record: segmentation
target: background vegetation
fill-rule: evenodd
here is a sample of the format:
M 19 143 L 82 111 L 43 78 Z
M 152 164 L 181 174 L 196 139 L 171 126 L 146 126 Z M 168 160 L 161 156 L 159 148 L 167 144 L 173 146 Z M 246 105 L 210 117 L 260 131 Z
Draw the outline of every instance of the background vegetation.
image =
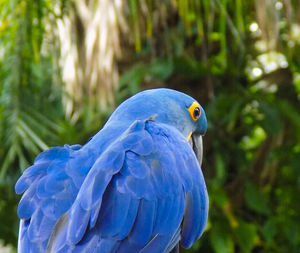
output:
M 16 246 L 18 223 L 15 213 L 18 199 L 14 192 L 14 182 L 39 152 L 51 146 L 86 142 L 103 124 L 116 105 L 129 96 L 143 89 L 155 87 L 168 87 L 185 92 L 198 99 L 206 111 L 209 123 L 204 145 L 205 149 L 203 168 L 210 197 L 210 212 L 208 226 L 203 236 L 192 249 L 182 252 L 298 252 L 300 245 L 300 59 L 300 3 L 296 0 L 159 0 L 71 0 L 0 0 L 0 213 L 0 237 L 4 243 Z

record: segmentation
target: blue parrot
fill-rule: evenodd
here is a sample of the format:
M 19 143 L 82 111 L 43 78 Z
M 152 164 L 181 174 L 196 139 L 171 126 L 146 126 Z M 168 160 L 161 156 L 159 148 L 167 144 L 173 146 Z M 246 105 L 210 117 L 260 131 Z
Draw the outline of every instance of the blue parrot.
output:
M 113 113 L 103 128 L 84 145 L 66 145 L 62 147 L 54 147 L 39 154 L 36 158 L 33 165 L 26 169 L 15 185 L 16 194 L 23 194 L 17 210 L 20 221 L 18 248 L 19 253 L 41 252 L 62 253 L 70 252 L 131 253 L 158 253 L 179 252 L 179 244 L 185 248 L 190 248 L 201 235 L 206 225 L 208 214 L 208 194 L 201 169 L 202 157 L 202 138 L 207 128 L 207 122 L 204 110 L 192 97 L 174 90 L 161 88 L 143 91 L 124 101 Z

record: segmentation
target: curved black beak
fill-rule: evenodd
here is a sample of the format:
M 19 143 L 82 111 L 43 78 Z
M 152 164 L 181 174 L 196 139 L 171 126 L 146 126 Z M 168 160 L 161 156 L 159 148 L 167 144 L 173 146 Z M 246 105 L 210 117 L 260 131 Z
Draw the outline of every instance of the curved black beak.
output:
M 200 166 L 201 166 L 202 163 L 203 151 L 202 135 L 199 133 L 192 133 L 192 134 L 188 141 L 190 145 L 191 145 L 196 156 Z

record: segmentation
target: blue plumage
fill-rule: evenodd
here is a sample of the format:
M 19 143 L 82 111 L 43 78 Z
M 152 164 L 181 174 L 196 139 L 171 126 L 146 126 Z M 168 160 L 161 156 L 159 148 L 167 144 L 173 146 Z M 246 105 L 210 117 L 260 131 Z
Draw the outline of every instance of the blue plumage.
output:
M 35 160 L 34 164 L 25 171 L 16 184 L 15 189 L 18 194 L 23 193 L 18 209 L 18 214 L 21 219 L 18 252 L 29 252 L 117 252 L 146 252 L 169 253 L 181 240 L 181 245 L 188 248 L 200 237 L 206 225 L 208 210 L 208 198 L 205 183 L 200 167 L 198 153 L 193 134 L 204 134 L 206 129 L 206 119 L 203 109 L 197 104 L 201 112 L 200 118 L 195 119 L 190 108 L 196 104 L 195 100 L 182 93 L 166 89 L 144 91 L 129 99 L 119 106 L 102 129 L 84 146 L 77 145 L 52 148 L 40 154 Z

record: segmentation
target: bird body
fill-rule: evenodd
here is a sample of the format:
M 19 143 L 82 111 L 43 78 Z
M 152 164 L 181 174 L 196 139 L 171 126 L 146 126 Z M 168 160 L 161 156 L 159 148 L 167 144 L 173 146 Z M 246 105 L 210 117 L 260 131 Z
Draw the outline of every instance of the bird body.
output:
M 21 220 L 19 233 L 18 252 L 98 252 L 102 253 L 141 252 L 169 253 L 179 243 L 187 249 L 201 236 L 206 224 L 208 212 L 208 198 L 204 179 L 200 168 L 202 152 L 199 142 L 193 137 L 203 135 L 206 130 L 206 120 L 204 111 L 194 99 L 182 93 L 167 89 L 155 89 L 139 93 L 121 104 L 111 116 L 103 128 L 83 146 L 77 145 L 50 148 L 37 156 L 33 165 L 26 169 L 16 184 L 16 193 L 23 194 L 18 207 L 18 214 Z

